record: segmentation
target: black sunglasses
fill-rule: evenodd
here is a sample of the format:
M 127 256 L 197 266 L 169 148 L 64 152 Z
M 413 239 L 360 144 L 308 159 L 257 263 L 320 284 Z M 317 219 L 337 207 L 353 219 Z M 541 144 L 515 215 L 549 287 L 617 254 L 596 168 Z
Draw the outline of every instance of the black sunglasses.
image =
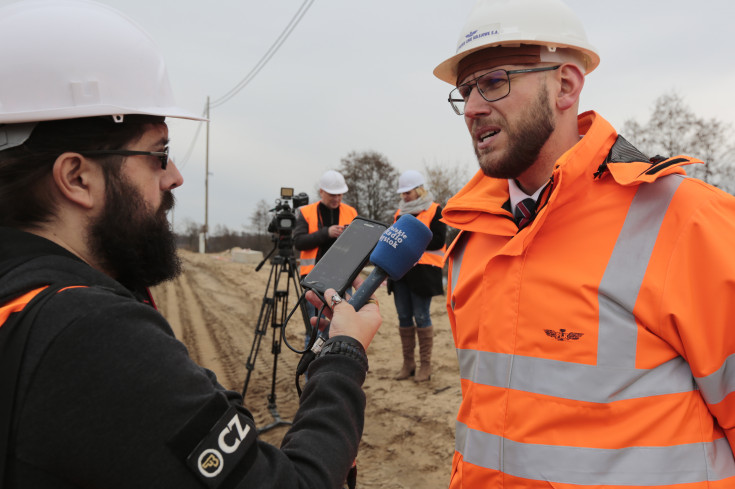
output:
M 96 150 L 84 151 L 78 152 L 84 156 L 102 156 L 109 155 L 132 156 L 154 156 L 158 158 L 162 170 L 166 170 L 169 159 L 169 149 L 167 146 L 163 151 L 153 152 L 147 151 L 125 150 Z

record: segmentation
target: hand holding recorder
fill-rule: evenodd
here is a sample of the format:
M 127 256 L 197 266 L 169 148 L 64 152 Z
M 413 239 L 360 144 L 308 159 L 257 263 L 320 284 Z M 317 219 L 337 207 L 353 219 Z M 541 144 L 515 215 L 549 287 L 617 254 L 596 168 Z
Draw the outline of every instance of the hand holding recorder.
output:
M 329 336 L 346 335 L 358 339 L 366 349 L 380 323 L 373 329 L 367 328 L 363 321 L 369 321 L 374 314 L 378 313 L 377 305 L 365 303 L 387 277 L 398 280 L 418 261 L 431 239 L 431 231 L 417 219 L 410 215 L 404 215 L 389 228 L 376 238 L 374 229 L 370 234 L 352 227 L 356 224 L 362 226 L 358 218 L 350 224 L 342 235 L 317 265 L 320 269 L 315 268 L 302 282 L 303 286 L 318 292 L 320 287 L 326 288 L 323 294 L 327 304 L 331 306 L 334 289 L 325 287 L 331 284 L 340 284 L 342 294 L 351 281 L 346 281 L 345 276 L 353 279 L 358 275 L 368 258 L 376 266 L 363 283 L 358 279 L 353 283 L 357 290 L 347 303 L 353 308 L 335 307 L 335 314 L 326 313 L 332 320 Z M 345 247 L 341 240 L 350 241 L 359 233 L 363 237 L 354 247 Z M 310 291 L 306 297 L 317 307 L 322 306 L 316 293 Z M 369 255 L 363 251 L 361 257 L 359 247 L 365 248 L 367 241 L 372 251 Z M 348 261 L 356 265 L 350 268 L 343 267 Z

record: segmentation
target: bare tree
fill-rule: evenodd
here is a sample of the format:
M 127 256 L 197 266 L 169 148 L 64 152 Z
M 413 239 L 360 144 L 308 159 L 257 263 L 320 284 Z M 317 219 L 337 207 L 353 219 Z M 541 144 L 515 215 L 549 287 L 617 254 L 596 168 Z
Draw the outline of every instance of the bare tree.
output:
M 723 173 L 731 175 L 733 168 L 731 162 L 725 159 L 728 154 L 732 155 L 735 146 L 726 144 L 730 130 L 730 125 L 713 118 L 708 120 L 701 119 L 697 121 L 694 136 L 694 144 L 692 150 L 696 156 L 705 162 L 703 170 L 693 175 L 703 180 L 714 184 L 727 183 L 732 186 L 731 178 L 722 179 Z M 731 194 L 735 188 L 728 189 Z
M 268 227 L 271 220 L 270 208 L 265 199 L 262 199 L 256 203 L 256 207 L 250 217 L 251 227 L 251 231 L 259 235 L 264 235 L 268 233 Z
M 469 179 L 467 168 L 458 164 L 451 166 L 439 163 L 435 163 L 430 165 L 424 162 L 424 172 L 428 188 L 432 193 L 435 201 L 439 203 L 442 207 L 446 206 L 447 201 L 461 189 Z
M 644 126 L 632 119 L 625 122 L 621 134 L 644 153 L 650 156 L 659 155 L 667 157 L 682 155 L 689 155 L 701 159 L 705 164 L 685 167 L 688 174 L 718 186 L 731 193 L 735 192 L 735 183 L 732 178 L 735 171 L 731 162 L 726 157 L 732 158 L 735 147 L 730 140 L 731 126 L 714 118 L 707 120 L 698 117 L 675 91 L 661 96 L 655 101 L 649 120 Z
M 202 225 L 189 218 L 184 218 L 182 222 L 178 226 L 179 231 L 176 232 L 177 242 L 177 246 L 191 250 L 196 250 L 198 245 L 199 235 Z
M 359 215 L 384 222 L 392 222 L 392 216 L 396 206 L 396 183 L 398 172 L 383 154 L 372 151 L 365 152 L 351 152 L 341 160 L 340 172 L 344 177 L 349 188 L 343 200 L 357 209 Z

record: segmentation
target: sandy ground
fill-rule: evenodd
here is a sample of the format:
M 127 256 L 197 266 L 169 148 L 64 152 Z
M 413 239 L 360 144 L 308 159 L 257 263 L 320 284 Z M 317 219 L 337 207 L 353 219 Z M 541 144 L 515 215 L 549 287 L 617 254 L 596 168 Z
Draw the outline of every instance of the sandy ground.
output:
M 267 285 L 272 268 L 269 262 L 257 273 L 254 266 L 233 262 L 228 254 L 199 254 L 181 251 L 185 272 L 175 280 L 158 287 L 152 292 L 160 310 L 171 324 L 178 338 L 186 344 L 193 360 L 214 371 L 224 387 L 242 392 L 246 377 L 250 373 L 244 404 L 252 411 L 259 428 L 272 423 L 275 418 L 268 408 L 268 398 L 272 389 L 274 362 L 276 372 L 274 389 L 277 412 L 283 420 L 292 420 L 299 403 L 294 378 L 299 356 L 283 344 L 279 355 L 272 354 L 275 328 L 268 325 L 257 327 L 264 296 L 273 297 L 273 283 Z M 368 349 L 370 368 L 364 388 L 367 396 L 366 423 L 358 458 L 358 487 L 391 489 L 406 488 L 434 489 L 448 486 L 454 443 L 454 422 L 460 399 L 458 368 L 443 297 L 434 297 L 431 311 L 435 332 L 433 363 L 434 369 L 430 382 L 396 381 L 391 378 L 400 369 L 401 357 L 397 320 L 392 298 L 382 286 L 376 295 L 380 303 L 383 325 Z M 286 328 L 286 339 L 298 349 L 303 345 L 303 322 L 295 315 Z M 279 425 L 262 433 L 260 438 L 278 446 L 289 426 Z M 250 354 L 256 359 L 251 371 L 246 366 Z M 282 273 L 279 289 L 283 289 L 289 274 Z M 292 293 L 288 303 L 289 309 L 295 305 L 296 297 Z M 254 335 L 258 328 L 262 334 Z

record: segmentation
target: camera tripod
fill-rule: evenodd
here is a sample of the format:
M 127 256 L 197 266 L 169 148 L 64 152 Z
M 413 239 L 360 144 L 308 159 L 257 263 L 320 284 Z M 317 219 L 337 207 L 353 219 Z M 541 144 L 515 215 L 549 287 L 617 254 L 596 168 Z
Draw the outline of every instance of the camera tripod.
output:
M 288 311 L 288 301 L 291 284 L 299 296 L 301 289 L 299 281 L 298 269 L 291 246 L 286 246 L 278 243 L 256 268 L 257 272 L 277 248 L 280 252 L 271 259 L 271 268 L 257 323 L 254 334 L 252 346 L 246 363 L 247 373 L 244 383 L 242 394 L 244 400 L 262 339 L 267 333 L 268 323 L 273 330 L 272 343 L 273 365 L 272 369 L 271 390 L 267 398 L 269 410 L 275 421 L 257 430 L 261 433 L 280 425 L 288 425 L 292 423 L 281 418 L 276 405 L 276 396 L 275 392 L 278 356 L 281 351 L 282 339 Z M 302 301 L 299 305 L 305 325 L 309 325 L 309 320 L 305 305 Z

